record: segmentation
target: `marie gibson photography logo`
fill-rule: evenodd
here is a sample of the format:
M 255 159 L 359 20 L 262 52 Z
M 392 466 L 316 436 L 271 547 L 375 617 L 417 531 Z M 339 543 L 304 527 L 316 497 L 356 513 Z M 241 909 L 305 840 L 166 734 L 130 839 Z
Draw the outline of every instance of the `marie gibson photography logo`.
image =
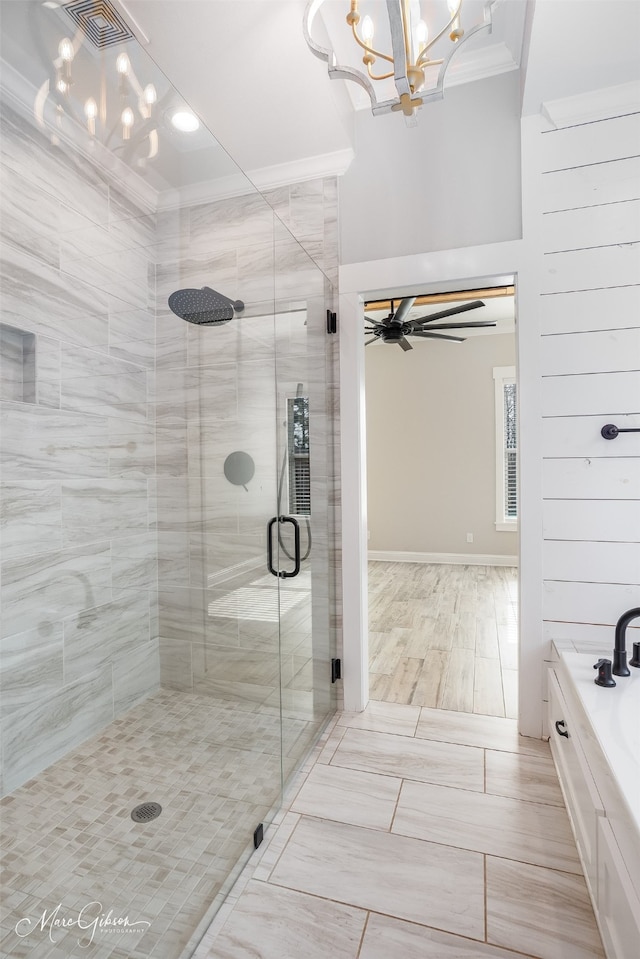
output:
M 88 903 L 79 910 L 77 916 L 64 914 L 62 903 L 49 910 L 45 908 L 41 914 L 35 918 L 25 916 L 16 922 L 15 931 L 18 936 L 23 939 L 39 931 L 46 932 L 48 939 L 53 943 L 59 942 L 62 934 L 74 928 L 78 931 L 78 945 L 82 948 L 88 948 L 94 941 L 97 934 L 110 933 L 142 933 L 152 924 L 148 920 L 132 920 L 127 916 L 115 915 L 113 908 L 105 912 L 101 902 L 95 900 Z

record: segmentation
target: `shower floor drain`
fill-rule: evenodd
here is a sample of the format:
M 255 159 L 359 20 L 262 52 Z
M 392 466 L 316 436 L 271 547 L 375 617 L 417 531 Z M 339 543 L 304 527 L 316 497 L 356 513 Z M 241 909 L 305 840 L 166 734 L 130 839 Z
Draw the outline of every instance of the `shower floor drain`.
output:
M 131 813 L 131 818 L 137 822 L 147 822 L 156 818 L 160 815 L 162 808 L 160 804 L 155 802 L 145 802 L 135 807 Z

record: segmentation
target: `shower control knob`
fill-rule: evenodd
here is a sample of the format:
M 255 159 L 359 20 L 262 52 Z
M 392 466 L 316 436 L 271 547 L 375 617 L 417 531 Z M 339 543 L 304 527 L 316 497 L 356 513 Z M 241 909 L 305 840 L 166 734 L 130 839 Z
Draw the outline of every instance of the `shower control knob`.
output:
M 612 662 L 608 659 L 602 658 L 592 667 L 598 671 L 598 675 L 594 681 L 597 685 L 605 687 L 615 687 L 616 683 L 612 676 Z

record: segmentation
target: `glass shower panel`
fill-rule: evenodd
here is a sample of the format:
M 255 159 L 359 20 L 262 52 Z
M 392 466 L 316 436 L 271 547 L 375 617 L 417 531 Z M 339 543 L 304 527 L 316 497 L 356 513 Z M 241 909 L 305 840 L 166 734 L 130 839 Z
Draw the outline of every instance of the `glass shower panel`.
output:
M 332 302 L 332 288 L 327 278 L 301 244 L 278 222 L 275 228 L 275 332 L 277 428 L 278 513 L 291 519 L 278 524 L 278 568 L 290 574 L 280 581 L 280 623 L 282 702 L 283 766 L 285 779 L 299 765 L 335 708 L 335 688 L 331 680 L 332 639 L 330 613 L 331 592 L 330 543 L 332 525 L 330 489 L 333 477 L 333 435 L 330 424 L 333 369 L 328 342 L 326 311 Z
M 2 59 L 0 163 L 2 176 L 1 364 L 2 598 L 0 679 L 2 685 L 3 845 L 9 868 L 4 889 L 10 909 L 1 946 L 10 956 L 79 955 L 79 913 L 128 917 L 137 929 L 125 937 L 97 925 L 92 946 L 97 954 L 175 959 L 189 954 L 251 849 L 256 825 L 268 822 L 281 797 L 282 758 L 279 579 L 266 572 L 266 523 L 277 514 L 282 445 L 278 446 L 276 256 L 287 239 L 269 206 L 206 129 L 180 134 L 169 119 L 184 101 L 131 35 L 101 44 L 110 23 L 96 13 L 91 31 L 71 16 L 78 4 L 0 0 Z M 207 287 L 218 295 L 211 326 L 169 308 L 171 294 Z M 307 702 L 297 738 L 288 733 L 287 755 L 298 759 L 310 720 Z M 54 912 L 63 927 L 40 922 Z M 283 670 L 290 691 L 294 673 Z

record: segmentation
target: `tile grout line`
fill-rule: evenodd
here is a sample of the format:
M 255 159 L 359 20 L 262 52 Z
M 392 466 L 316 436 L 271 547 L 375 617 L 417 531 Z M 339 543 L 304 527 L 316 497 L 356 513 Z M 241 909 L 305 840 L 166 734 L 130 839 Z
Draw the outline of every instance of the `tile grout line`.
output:
M 371 914 L 371 910 L 367 910 L 363 927 L 355 959 L 360 959 L 361 954 L 365 936 Z

